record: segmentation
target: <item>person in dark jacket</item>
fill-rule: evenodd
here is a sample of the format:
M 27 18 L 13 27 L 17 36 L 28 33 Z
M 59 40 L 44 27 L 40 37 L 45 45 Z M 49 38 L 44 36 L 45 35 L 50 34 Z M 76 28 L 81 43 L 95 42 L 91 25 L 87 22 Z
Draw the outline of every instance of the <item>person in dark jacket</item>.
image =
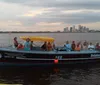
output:
M 47 49 L 47 42 L 43 42 L 45 43 L 41 46 L 42 50 L 46 51 Z
M 75 51 L 76 46 L 75 41 L 72 41 L 71 47 L 73 52 L 74 51 Z
M 14 47 L 17 48 L 18 46 L 18 44 L 17 37 L 14 37 L 13 44 L 14 42 Z

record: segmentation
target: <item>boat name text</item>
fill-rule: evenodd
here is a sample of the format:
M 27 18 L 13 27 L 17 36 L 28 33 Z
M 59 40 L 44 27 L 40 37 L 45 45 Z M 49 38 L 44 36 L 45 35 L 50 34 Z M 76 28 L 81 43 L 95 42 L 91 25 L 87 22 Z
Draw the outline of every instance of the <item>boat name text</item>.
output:
M 91 54 L 91 57 L 100 57 L 100 54 Z
M 58 59 L 62 59 L 62 56 L 57 56 L 54 58 Z

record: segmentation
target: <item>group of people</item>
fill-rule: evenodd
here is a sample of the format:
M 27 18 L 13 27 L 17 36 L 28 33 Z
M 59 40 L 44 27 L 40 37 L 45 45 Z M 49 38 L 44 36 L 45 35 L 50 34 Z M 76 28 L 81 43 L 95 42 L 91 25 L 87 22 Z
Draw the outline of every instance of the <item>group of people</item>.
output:
M 56 48 L 55 47 L 54 43 L 48 42 L 43 42 L 45 43 L 41 46 L 42 50 L 47 51 L 51 51 Z
M 35 49 L 34 48 L 33 41 L 31 41 L 28 37 L 26 40 L 24 44 L 18 43 L 17 38 L 16 36 L 14 39 L 14 47 L 19 50 L 27 50 L 27 51 Z M 41 46 L 41 50 L 48 51 L 50 51 L 54 49 L 54 44 L 53 44 L 50 42 L 43 42 L 45 43 Z
M 89 44 L 87 41 L 84 41 L 82 44 L 81 42 L 75 43 L 75 41 L 72 41 L 71 45 L 68 40 L 67 42 L 66 40 L 66 44 L 64 46 L 67 51 L 74 51 L 87 50 L 100 50 L 100 46 L 99 43 L 96 43 L 96 45 L 94 45 L 90 42 Z
M 29 38 L 26 39 L 26 40 L 24 44 L 24 46 L 22 43 L 18 43 L 17 38 L 16 36 L 14 39 L 14 47 L 19 50 L 32 50 L 33 45 L 32 44 L 33 42 L 31 40 L 31 43 Z
M 100 50 L 100 44 L 98 43 L 95 44 L 97 45 L 93 45 L 91 42 L 89 43 L 86 41 L 82 42 L 84 43 L 79 42 L 77 43 L 74 41 L 71 42 L 73 43 L 69 43 L 69 41 L 66 41 L 66 45 L 65 43 L 64 47 L 66 50 L 67 51 L 74 51 L 87 50 Z M 31 41 L 28 37 L 26 40 L 24 44 L 18 43 L 17 38 L 16 36 L 14 39 L 14 47 L 18 49 L 19 50 L 33 50 L 34 49 L 33 42 L 34 41 Z M 55 44 L 50 42 L 43 42 L 45 43 L 41 46 L 41 50 L 47 51 L 51 51 L 55 49 Z

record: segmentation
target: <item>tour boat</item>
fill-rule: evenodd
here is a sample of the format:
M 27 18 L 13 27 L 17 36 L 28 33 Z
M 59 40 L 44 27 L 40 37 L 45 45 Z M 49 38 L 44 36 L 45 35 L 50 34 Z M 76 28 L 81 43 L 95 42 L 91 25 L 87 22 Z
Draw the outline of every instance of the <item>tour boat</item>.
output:
M 55 65 L 59 65 L 74 64 L 78 64 L 83 63 L 81 64 L 87 63 L 100 62 L 100 51 L 94 50 L 89 50 L 73 51 L 59 50 L 57 49 L 50 51 L 39 50 L 35 48 L 35 50 L 26 51 L 24 50 L 18 50 L 14 48 L 0 48 L 0 65 L 11 66 L 38 66 L 36 65 L 40 66 L 44 65 L 46 66 L 51 65 L 51 66 Z M 30 38 L 30 40 L 35 42 L 36 41 L 41 41 L 45 42 L 44 41 L 53 43 L 54 42 L 54 38 L 46 37 L 30 37 L 26 36 L 28 37 L 21 37 L 21 39 L 26 40 L 28 38 Z

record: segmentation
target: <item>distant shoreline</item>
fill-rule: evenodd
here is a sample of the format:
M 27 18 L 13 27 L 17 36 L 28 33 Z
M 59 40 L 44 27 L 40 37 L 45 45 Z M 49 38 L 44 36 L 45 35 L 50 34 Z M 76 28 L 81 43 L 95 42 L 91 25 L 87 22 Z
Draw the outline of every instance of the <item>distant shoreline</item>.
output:
M 15 32 L 9 31 L 3 32 L 1 31 L 0 33 L 100 33 L 99 31 L 97 32 Z

